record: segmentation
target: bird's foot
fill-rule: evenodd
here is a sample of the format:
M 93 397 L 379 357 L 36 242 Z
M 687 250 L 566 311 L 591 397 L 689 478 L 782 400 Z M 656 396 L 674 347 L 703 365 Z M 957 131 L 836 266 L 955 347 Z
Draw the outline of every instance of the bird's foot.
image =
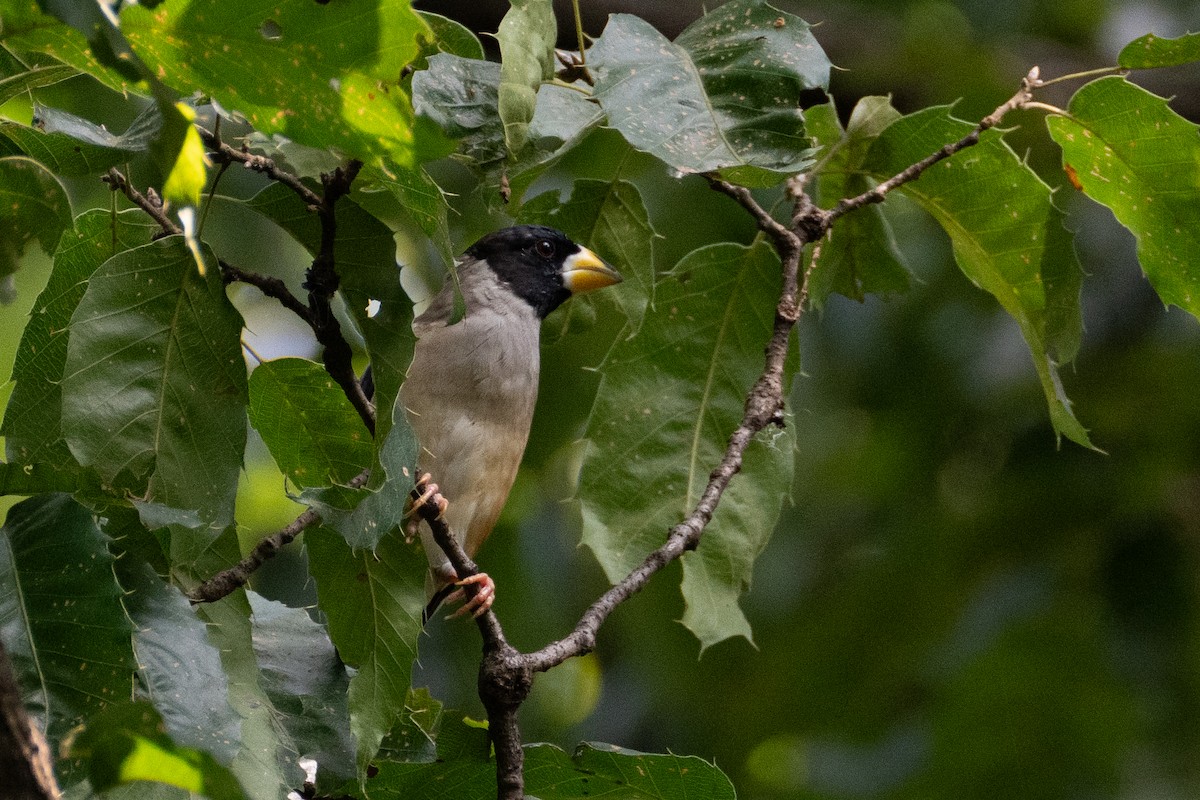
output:
M 451 619 L 458 618 L 470 613 L 473 618 L 478 618 L 488 611 L 494 603 L 496 591 L 495 583 L 489 575 L 481 572 L 455 582 L 455 586 L 461 587 L 446 598 L 446 602 L 456 602 L 466 599 L 464 605 L 446 618 Z M 464 587 L 473 583 L 479 587 L 471 598 L 466 598 Z
M 439 486 L 431 481 L 430 473 L 422 473 L 415 483 L 414 490 L 420 489 L 421 493 L 413 501 L 405 517 L 413 516 L 427 502 L 432 499 L 438 507 L 438 519 L 442 518 L 448 509 L 449 501 L 439 493 Z

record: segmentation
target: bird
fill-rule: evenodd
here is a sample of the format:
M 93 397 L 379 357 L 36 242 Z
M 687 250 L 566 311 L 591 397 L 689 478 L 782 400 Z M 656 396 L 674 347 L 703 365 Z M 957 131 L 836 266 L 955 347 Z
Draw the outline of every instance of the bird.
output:
M 519 224 L 489 233 L 467 249 L 457 264 L 458 290 L 465 305 L 465 317 L 453 322 L 456 299 L 455 283 L 449 279 L 411 326 L 418 340 L 399 397 L 420 447 L 417 468 L 424 499 L 434 497 L 450 530 L 471 557 L 493 530 L 516 476 L 528 439 L 538 390 L 540 322 L 571 296 L 619 283 L 623 277 L 599 256 L 552 227 Z M 495 583 L 485 572 L 460 579 L 424 521 L 413 519 L 428 559 L 426 622 L 442 602 L 466 601 L 454 616 L 484 614 L 495 601 Z M 479 588 L 467 599 L 462 588 L 471 583 Z

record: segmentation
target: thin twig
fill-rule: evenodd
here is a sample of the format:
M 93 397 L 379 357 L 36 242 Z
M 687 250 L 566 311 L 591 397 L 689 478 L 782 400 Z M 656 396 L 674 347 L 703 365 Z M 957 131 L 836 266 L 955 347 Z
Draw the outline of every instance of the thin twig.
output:
M 214 575 L 188 593 L 189 600 L 194 604 L 212 602 L 219 600 L 246 584 L 250 577 L 268 560 L 273 557 L 303 531 L 321 521 L 317 511 L 310 507 L 298 516 L 287 526 L 259 542 L 246 557 L 233 566 Z M 370 475 L 370 470 L 364 470 L 348 483 L 349 488 L 358 488 L 365 485 Z
M 159 226 L 166 235 L 183 235 L 183 229 L 166 215 L 161 203 L 156 203 L 151 199 L 134 188 L 125 176 L 113 166 L 101 179 L 115 191 L 121 191 L 132 202 L 148 214 Z
M 201 139 L 210 149 L 215 160 L 225 163 L 239 163 L 248 169 L 262 173 L 272 180 L 288 187 L 300 197 L 307 205 L 315 208 L 321 204 L 322 197 L 306 186 L 299 177 L 278 167 L 272 159 L 264 156 L 253 154 L 244 149 L 237 149 L 222 141 L 218 133 L 197 126 Z
M 641 590 L 655 573 L 697 546 L 733 477 L 740 471 L 745 451 L 756 434 L 771 425 L 783 425 L 783 372 L 791 331 L 801 314 L 798 270 L 804 245 L 808 240 L 802 231 L 790 230 L 772 218 L 746 190 L 709 176 L 712 187 L 738 201 L 757 221 L 760 229 L 774 238 L 782 260 L 783 284 L 776 308 L 774 328 L 767 347 L 763 371 L 747 396 L 741 423 L 731 435 L 721 460 L 714 470 L 698 502 L 686 518 L 671 529 L 666 542 L 589 607 L 570 635 L 520 659 L 533 671 L 545 671 L 572 657 L 590 652 L 594 647 L 598 629 L 617 606 Z M 807 292 L 807 273 L 802 291 Z
M 889 192 L 917 178 L 935 164 L 978 142 L 983 132 L 997 125 L 1008 112 L 1025 106 L 1032 101 L 1032 91 L 1043 84 L 1039 79 L 1039 68 L 1034 66 L 1022 80 L 1021 86 L 1015 94 L 979 122 L 971 132 L 958 141 L 950 143 L 871 189 L 855 197 L 841 200 L 828 214 L 828 225 L 846 213 L 870 204 L 882 202 Z

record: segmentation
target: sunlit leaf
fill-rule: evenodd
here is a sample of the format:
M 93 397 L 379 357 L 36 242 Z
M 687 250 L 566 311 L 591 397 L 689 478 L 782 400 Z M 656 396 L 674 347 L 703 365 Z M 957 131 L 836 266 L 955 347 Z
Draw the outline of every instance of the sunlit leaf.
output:
M 1079 302 L 1082 273 L 1060 211 L 1053 205 L 1051 189 L 1007 146 L 999 132 L 989 131 L 982 135 L 979 143 L 925 171 L 920 178 L 900 188 L 931 214 L 949 234 L 958 266 L 973 283 L 993 295 L 1018 324 L 1030 350 L 1056 432 L 1084 446 L 1092 447 L 1086 431 L 1074 416 L 1057 374 L 1057 362 L 1075 357 L 1082 331 Z M 902 118 L 889 125 L 873 143 L 863 168 L 877 178 L 887 178 L 972 131 L 974 125 L 951 117 L 949 107 L 934 107 Z
M 737 0 L 715 9 L 691 25 L 672 43 L 640 17 L 624 14 L 612 15 L 604 32 L 589 52 L 589 64 L 596 76 L 595 92 L 612 125 L 632 144 L 684 172 L 728 171 L 727 178 L 760 185 L 768 180 L 763 171 L 783 175 L 800 171 L 811 159 L 800 102 L 804 90 L 827 86 L 830 64 L 804 21 L 758 0 Z
M 0 158 L 0 208 L 4 208 L 4 214 L 0 216 L 0 302 L 6 303 L 12 300 L 11 290 L 1 285 L 5 278 L 17 270 L 18 262 L 31 242 L 36 240 L 46 253 L 52 253 L 62 233 L 71 227 L 71 208 L 66 192 L 56 176 L 45 167 L 28 158 L 14 156 Z
M 9 510 L 0 543 L 0 633 L 23 690 L 24 705 L 46 733 L 55 754 L 67 733 L 114 702 L 130 699 L 134 666 L 130 623 L 121 604 L 121 591 L 111 569 L 113 559 L 106 547 L 106 538 L 96 526 L 91 513 L 64 494 L 45 494 L 22 502 Z M 58 762 L 59 778 L 73 774 L 79 762 L 72 760 Z
M 356 670 L 349 687 L 350 727 L 357 744 L 358 764 L 362 767 L 375 756 L 384 737 L 405 713 L 411 671 L 421 629 L 421 616 L 426 600 L 424 585 L 426 560 L 416 545 L 407 546 L 401 536 L 393 534 L 381 539 L 373 553 L 365 550 L 352 551 L 339 536 L 321 527 L 306 533 L 310 572 L 316 581 L 321 606 L 328 618 L 330 635 L 342 659 Z
M 80 72 L 88 74 L 115 91 L 124 92 L 133 88 L 137 78 L 105 65 L 94 55 L 84 34 L 40 10 L 35 0 L 16 3 L 10 3 L 5 7 L 4 28 L 0 32 L 0 40 L 12 51 L 22 54 L 26 62 L 35 68 L 50 68 L 65 64 Z
M 164 783 L 216 800 L 241 800 L 245 797 L 234 775 L 205 752 L 178 745 L 162 731 L 163 720 L 150 703 L 142 701 L 114 706 L 88 719 L 86 726 L 71 744 L 72 757 L 86 759 L 89 779 L 93 788 L 102 792 L 119 785 L 140 781 Z
M 1048 129 L 1063 151 L 1063 162 L 1072 168 L 1085 194 L 1109 208 L 1118 220 L 1133 232 L 1138 242 L 1138 258 L 1145 273 L 1164 303 L 1177 305 L 1195 316 L 1200 316 L 1200 138 L 1197 125 L 1172 112 L 1166 101 L 1116 76 L 1089 83 L 1078 91 L 1068 107 L 1069 115 L 1047 116 Z
M 538 88 L 542 82 L 553 76 L 555 43 L 557 38 L 557 27 L 551 0 L 513 0 L 499 26 L 497 37 L 501 52 L 500 83 L 498 93 L 498 113 L 504 127 L 505 139 L 509 153 L 515 154 L 521 151 L 527 142 L 529 125 L 534 115 Z
M 664 541 L 667 530 L 692 510 L 743 414 L 745 397 L 761 370 L 763 349 L 770 337 L 780 282 L 780 265 L 771 247 L 761 239 L 752 247 L 721 243 L 692 252 L 656 290 L 655 305 L 635 337 L 619 342 L 609 355 L 585 437 L 590 441 L 577 490 L 584 522 L 583 541 L 594 551 L 610 581 L 619 581 Z M 751 637 L 750 628 L 738 605 L 738 597 L 749 584 L 755 558 L 769 539 L 791 480 L 793 440 L 790 430 L 764 432 L 747 450 L 742 472 L 731 484 L 697 551 L 684 556 L 685 623 L 706 647 L 731 636 Z
M 214 257 L 206 252 L 207 276 L 200 276 L 182 236 L 171 236 L 112 257 L 92 274 L 85 294 L 74 312 L 63 380 L 63 431 L 72 452 L 82 465 L 95 467 L 108 482 L 125 473 L 148 490 L 147 499 L 175 508 L 197 510 L 204 519 L 223 524 L 230 519 L 246 434 L 246 375 L 240 344 L 241 317 L 228 301 Z
M 412 162 L 411 107 L 399 84 L 400 70 L 420 53 L 416 38 L 429 32 L 406 0 L 381 0 L 371 3 L 317 3 L 310 0 L 259 0 L 231 5 L 220 0 L 179 0 L 151 10 L 133 4 L 122 8 L 122 29 L 138 54 L 165 83 L 186 94 L 198 90 L 212 96 L 225 108 L 244 115 L 259 133 L 281 133 L 298 142 L 317 147 L 334 147 L 365 160 L 384 156 L 404 165 Z
M 1129 43 L 1123 48 L 1118 56 L 1118 65 L 1128 69 L 1138 69 L 1175 66 L 1200 61 L 1200 33 L 1189 33 L 1174 39 L 1159 37 L 1151 32 Z
M 417 14 L 426 24 L 431 32 L 432 43 L 438 52 L 444 52 L 470 59 L 485 59 L 485 52 L 478 38 L 470 29 L 458 22 L 442 15 L 423 10 L 417 10 Z

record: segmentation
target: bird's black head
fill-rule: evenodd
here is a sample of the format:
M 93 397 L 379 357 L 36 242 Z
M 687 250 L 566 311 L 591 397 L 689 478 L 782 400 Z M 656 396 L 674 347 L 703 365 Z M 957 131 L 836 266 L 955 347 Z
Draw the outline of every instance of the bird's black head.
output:
M 540 318 L 544 318 L 573 294 L 587 291 L 620 282 L 621 276 L 590 250 L 577 244 L 557 229 L 535 225 L 520 225 L 499 230 L 482 238 L 466 251 L 466 257 L 487 262 L 496 275 L 533 308 Z

